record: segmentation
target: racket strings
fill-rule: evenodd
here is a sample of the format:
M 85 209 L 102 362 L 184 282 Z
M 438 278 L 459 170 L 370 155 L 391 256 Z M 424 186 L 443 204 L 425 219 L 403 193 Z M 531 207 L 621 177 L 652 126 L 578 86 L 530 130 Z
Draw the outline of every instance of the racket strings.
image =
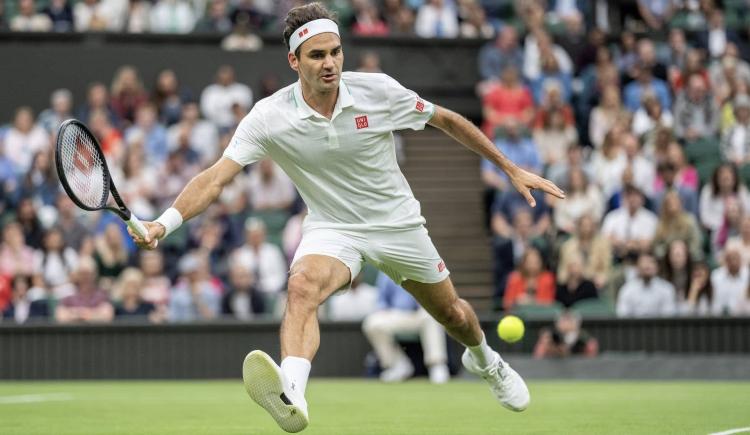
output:
M 65 177 L 75 196 L 86 206 L 92 208 L 99 208 L 105 206 L 107 189 L 104 165 L 101 155 L 91 137 L 75 125 L 71 125 L 62 132 L 60 154 Z

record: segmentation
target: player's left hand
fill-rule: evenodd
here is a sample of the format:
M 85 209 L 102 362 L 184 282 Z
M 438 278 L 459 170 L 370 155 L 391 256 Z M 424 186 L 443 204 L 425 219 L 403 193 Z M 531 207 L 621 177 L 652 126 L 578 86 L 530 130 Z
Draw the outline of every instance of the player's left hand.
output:
M 558 187 L 552 182 L 537 175 L 527 171 L 517 166 L 516 169 L 513 173 L 508 174 L 512 184 L 525 198 L 531 207 L 535 207 L 536 202 L 531 193 L 531 189 L 538 189 L 550 194 L 561 199 L 565 199 L 565 194 L 563 190 Z

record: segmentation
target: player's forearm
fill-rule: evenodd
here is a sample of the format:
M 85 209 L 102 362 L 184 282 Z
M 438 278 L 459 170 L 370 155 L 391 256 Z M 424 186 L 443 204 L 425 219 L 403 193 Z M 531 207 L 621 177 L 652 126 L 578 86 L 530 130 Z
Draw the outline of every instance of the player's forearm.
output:
M 209 171 L 203 171 L 192 179 L 178 196 L 172 207 L 179 211 L 184 221 L 200 214 L 220 196 L 224 186 L 216 182 Z

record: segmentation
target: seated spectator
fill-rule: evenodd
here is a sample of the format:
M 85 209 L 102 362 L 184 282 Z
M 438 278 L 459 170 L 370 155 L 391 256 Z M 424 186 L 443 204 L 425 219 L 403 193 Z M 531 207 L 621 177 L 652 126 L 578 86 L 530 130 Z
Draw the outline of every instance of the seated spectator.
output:
M 685 301 L 688 297 L 691 283 L 692 275 L 693 258 L 688 250 L 688 245 L 682 240 L 677 239 L 668 244 L 666 256 L 662 259 L 661 277 L 672 285 L 675 290 L 677 301 Z
M 122 134 L 111 122 L 105 111 L 97 109 L 91 112 L 89 120 L 89 126 L 92 132 L 97 138 L 104 154 L 106 158 L 114 163 L 113 168 L 116 168 L 122 161 L 126 148 L 124 143 Z
M 699 177 L 696 168 L 688 163 L 682 146 L 676 141 L 669 142 L 667 149 L 667 161 L 673 165 L 674 165 L 676 172 L 674 184 L 697 192 L 699 185 Z M 659 186 L 657 183 L 657 191 Z
M 719 108 L 714 98 L 708 91 L 708 84 L 700 74 L 692 74 L 687 80 L 686 89 L 678 95 L 674 108 L 675 128 L 675 135 L 679 138 L 689 141 L 705 138 L 711 138 L 717 134 L 719 126 Z
M 51 288 L 64 285 L 70 282 L 71 273 L 77 268 L 78 260 L 78 254 L 72 247 L 64 245 L 63 230 L 59 227 L 54 227 L 45 232 L 42 248 L 35 253 L 34 266 L 40 273 L 46 286 Z
M 730 315 L 734 316 L 743 314 L 748 312 L 748 305 L 749 299 L 747 290 L 750 283 L 750 274 L 748 270 L 748 266 L 742 264 L 742 260 L 739 247 L 733 244 L 726 246 L 723 257 L 723 266 L 716 269 L 711 273 L 711 285 L 713 289 L 713 297 L 711 303 L 711 313 L 716 316 L 723 315 Z
M 248 191 L 251 206 L 253 210 L 258 211 L 276 210 L 283 211 L 288 211 L 296 198 L 296 191 L 294 185 L 289 177 L 280 168 L 272 159 L 262 159 L 250 174 L 249 179 L 249 187 Z
M 429 378 L 432 383 L 440 384 L 448 382 L 450 378 L 447 363 L 446 335 L 443 327 L 428 314 L 409 293 L 384 274 L 380 273 L 376 284 L 378 291 L 378 309 L 364 319 L 362 326 L 363 331 L 375 351 L 380 365 L 383 370 L 380 375 L 380 379 L 385 382 L 401 382 L 411 377 L 414 372 L 413 364 L 396 341 L 396 334 L 419 334 L 424 356 L 424 362 L 429 372 Z
M 609 240 L 598 232 L 598 222 L 589 215 L 584 215 L 579 218 L 572 237 L 563 243 L 560 250 L 557 274 L 558 282 L 568 282 L 568 263 L 580 257 L 583 262 L 582 276 L 586 280 L 592 281 L 597 289 L 603 289 L 609 279 L 612 262 L 612 253 Z
M 227 290 L 222 299 L 222 306 L 221 313 L 225 316 L 230 316 L 235 319 L 243 321 L 251 320 L 259 315 L 263 315 L 266 311 L 264 298 L 256 287 L 255 278 L 250 270 L 240 263 L 233 263 L 229 269 L 229 276 Z
M 589 181 L 593 179 L 593 172 L 590 166 L 584 157 L 583 147 L 576 145 L 572 145 L 567 148 L 565 160 L 550 166 L 546 171 L 546 177 L 558 186 L 569 184 L 570 174 L 573 170 L 579 169 L 583 171 Z
M 563 48 L 553 42 L 551 37 L 544 31 L 540 29 L 531 32 L 527 35 L 524 45 L 524 50 L 523 75 L 526 80 L 532 82 L 540 78 L 542 74 L 542 54 L 554 57 L 558 70 L 564 74 L 571 74 L 573 71 L 573 62 Z
M 750 193 L 743 183 L 740 182 L 736 167 L 730 164 L 721 164 L 714 172 L 710 182 L 705 185 L 701 190 L 700 197 L 700 219 L 703 226 L 710 231 L 717 231 L 722 225 L 726 212 L 725 208 L 727 201 L 731 198 L 738 200 L 740 205 L 743 210 L 750 210 Z
M 512 310 L 514 306 L 531 304 L 544 305 L 548 305 L 554 302 L 555 298 L 555 279 L 554 274 L 545 268 L 540 252 L 536 248 L 530 247 L 524 253 L 516 270 L 510 274 L 506 288 L 503 297 L 503 306 L 506 311 Z
M 173 152 L 179 149 L 187 147 L 197 153 L 200 162 L 202 166 L 206 166 L 216 161 L 219 151 L 219 135 L 218 130 L 214 124 L 200 118 L 200 112 L 197 103 L 188 101 L 184 103 L 182 107 L 181 117 L 179 122 L 168 128 L 167 135 L 167 143 L 169 152 Z
M 30 169 L 24 176 L 19 187 L 21 199 L 19 206 L 25 202 L 29 202 L 33 209 L 39 208 L 40 210 L 54 206 L 58 194 L 60 190 L 60 183 L 54 163 L 54 151 L 50 149 L 39 151 L 33 157 Z M 38 239 L 33 241 L 29 239 L 31 245 L 36 248 Z M 41 228 L 38 228 L 39 232 L 37 236 L 41 236 Z M 37 204 L 36 208 L 33 204 Z
M 491 140 L 495 138 L 497 129 L 503 128 L 507 121 L 511 118 L 524 127 L 530 126 L 534 115 L 534 105 L 531 93 L 525 85 L 520 81 L 517 66 L 508 64 L 502 71 L 502 75 L 498 83 L 487 87 L 487 92 L 483 98 L 483 115 L 484 121 L 482 129 Z
M 551 87 L 555 87 L 560 96 L 560 100 L 565 104 L 570 103 L 572 92 L 572 77 L 570 73 L 561 71 L 555 57 L 551 51 L 544 51 L 539 54 L 543 56 L 541 62 L 541 70 L 538 78 L 530 82 L 530 86 L 534 100 L 537 104 L 542 105 Z
M 50 137 L 43 128 L 35 123 L 34 114 L 31 108 L 23 106 L 17 109 L 15 113 L 13 124 L 8 130 L 4 138 L 4 154 L 13 164 L 17 175 L 21 175 L 26 173 L 30 170 L 33 156 L 40 151 L 45 151 L 49 150 L 51 146 Z
M 249 218 L 246 222 L 246 238 L 245 243 L 230 254 L 230 265 L 236 263 L 245 267 L 253 272 L 258 290 L 268 297 L 276 296 L 283 290 L 286 284 L 288 268 L 283 254 L 277 246 L 266 241 L 266 227 L 262 220 L 255 218 Z
M 663 108 L 654 94 L 646 92 L 643 96 L 642 104 L 634 114 L 632 122 L 632 133 L 639 137 L 653 135 L 657 129 L 664 128 L 672 128 L 674 120 L 668 108 Z
M 541 173 L 542 166 L 539 154 L 533 140 L 526 135 L 518 121 L 512 118 L 507 118 L 505 122 L 504 135 L 495 140 L 495 145 L 510 161 L 526 170 L 536 173 Z M 494 188 L 499 191 L 504 191 L 510 189 L 509 182 L 506 174 L 487 159 L 482 159 L 481 168 L 482 179 L 486 185 Z
M 69 32 L 73 30 L 73 12 L 68 0 L 51 0 L 49 4 L 42 9 L 42 12 L 48 16 L 52 24 L 50 31 L 51 30 L 55 32 Z
M 17 275 L 12 278 L 11 284 L 12 288 L 12 294 L 10 302 L 0 314 L 0 319 L 4 319 L 15 322 L 17 324 L 29 323 L 37 321 L 46 321 L 49 317 L 49 307 L 46 300 L 35 300 L 33 294 L 35 293 L 44 292 L 44 290 L 39 288 L 34 288 L 33 278 L 27 275 Z
M 56 209 L 58 213 L 56 224 L 61 230 L 63 238 L 63 245 L 71 248 L 79 253 L 85 241 L 90 238 L 89 229 L 79 220 L 78 215 L 82 212 L 65 193 L 60 193 L 57 198 L 56 205 Z
M 735 123 L 723 133 L 721 143 L 722 153 L 725 160 L 739 167 L 750 163 L 750 98 L 746 95 L 738 95 L 734 100 L 733 108 L 734 108 Z
M 501 28 L 496 37 L 495 40 L 484 45 L 479 52 L 479 70 L 482 80 L 487 81 L 496 81 L 501 79 L 501 76 L 508 67 L 513 67 L 518 75 L 518 66 L 523 64 L 523 53 L 518 43 L 518 33 L 514 26 L 510 25 L 506 25 Z
M 627 158 L 622 146 L 621 139 L 623 134 L 625 134 L 621 128 L 615 127 L 606 134 L 601 149 L 594 152 L 591 158 L 591 167 L 593 175 L 593 179 L 600 188 L 605 198 L 609 198 L 622 187 L 621 182 L 623 173 L 628 165 Z
M 73 101 L 73 96 L 70 90 L 64 88 L 55 90 L 50 97 L 50 108 L 46 109 L 39 114 L 38 119 L 38 124 L 46 130 L 48 134 L 56 134 L 59 127 L 62 122 L 73 117 L 72 113 Z
M 641 252 L 638 257 L 638 275 L 626 281 L 625 285 L 620 289 L 617 300 L 616 309 L 618 317 L 665 317 L 674 315 L 676 311 L 676 301 L 675 290 L 672 284 L 658 277 L 658 268 L 656 260 L 653 255 L 647 252 Z
M 139 108 L 148 102 L 148 96 L 136 68 L 130 65 L 126 65 L 119 68 L 115 74 L 111 86 L 111 104 L 114 111 L 125 127 L 132 125 L 135 121 L 136 114 Z
M 668 66 L 668 80 L 672 85 L 676 92 L 675 79 L 682 74 L 681 73 L 685 67 L 687 60 L 688 53 L 691 49 L 691 48 L 687 41 L 684 30 L 676 27 L 670 28 L 668 39 L 667 52 L 665 62 Z
M 625 194 L 625 200 L 621 207 L 608 213 L 604 218 L 601 233 L 608 238 L 613 248 L 615 257 L 619 260 L 634 259 L 638 254 L 650 251 L 657 228 L 658 220 L 654 214 L 643 207 L 644 203 L 643 195 L 640 190 L 632 185 L 627 185 L 624 190 Z
M 717 101 L 725 101 L 732 96 L 736 96 L 739 83 L 746 84 L 750 81 L 750 63 L 744 60 L 740 57 L 738 48 L 735 44 L 729 43 L 724 54 L 719 61 L 713 63 L 709 68 L 710 86 Z
M 573 234 L 578 220 L 583 216 L 587 215 L 593 218 L 597 223 L 601 220 L 604 210 L 604 200 L 597 186 L 592 183 L 590 183 L 584 171 L 578 167 L 569 172 L 569 179 L 565 187 L 566 199 L 557 203 L 554 209 L 554 222 L 557 229 L 569 234 Z
M 99 32 L 103 31 L 116 32 L 122 30 L 127 14 L 127 3 L 116 0 L 84 0 L 76 3 L 73 10 L 74 16 L 75 30 L 78 32 Z
M 150 166 L 157 168 L 161 167 L 167 159 L 169 153 L 167 142 L 167 130 L 158 120 L 157 108 L 152 103 L 146 103 L 136 109 L 136 123 L 125 131 L 125 140 L 129 147 L 140 146 L 144 154 L 148 157 L 144 163 Z
M 115 317 L 117 321 L 147 321 L 151 323 L 161 323 L 165 321 L 167 316 L 166 306 L 162 306 L 158 307 L 142 298 L 144 279 L 143 273 L 137 269 L 133 268 L 127 268 L 121 274 L 114 288 L 117 295 L 115 307 Z
M 144 273 L 141 295 L 143 300 L 154 305 L 158 308 L 167 307 L 169 302 L 171 283 L 169 279 L 164 272 L 164 261 L 162 251 L 154 250 L 141 250 L 140 253 L 139 269 Z
M 62 299 L 56 307 L 55 316 L 58 323 L 66 323 L 81 322 L 88 323 L 110 323 L 114 316 L 114 310 L 107 293 L 98 286 L 98 273 L 96 263 L 91 257 L 83 257 L 79 260 L 78 267 L 74 273 L 72 281 L 75 287 L 74 293 Z
M 620 96 L 620 90 L 615 86 L 607 86 L 602 91 L 600 102 L 590 113 L 589 126 L 589 139 L 594 148 L 601 149 L 606 134 L 612 129 L 617 121 L 623 117 L 623 109 Z
M 226 51 L 259 51 L 263 46 L 263 42 L 261 38 L 253 32 L 250 21 L 252 20 L 247 12 L 242 12 L 236 15 L 236 21 L 231 33 L 223 38 L 221 42 L 221 48 Z
M 10 221 L 4 225 L 2 232 L 3 236 L 0 246 L 0 275 L 11 277 L 17 275 L 25 275 L 32 276 L 39 272 L 35 265 L 34 258 L 36 254 L 33 248 L 27 245 L 21 225 L 16 221 Z
M 693 263 L 688 295 L 686 299 L 679 301 L 679 311 L 681 315 L 704 316 L 709 315 L 714 293 L 711 281 L 711 271 L 708 266 L 704 261 L 698 261 Z
M 353 5 L 356 10 L 354 23 L 351 30 L 353 35 L 364 36 L 384 36 L 388 35 L 389 31 L 387 24 L 381 18 L 378 10 L 376 6 L 368 1 Z
M 150 21 L 150 16 L 152 3 L 148 0 L 131 0 L 130 3 L 124 30 L 126 33 L 137 34 L 147 33 L 149 31 Z
M 653 40 L 646 37 L 638 40 L 637 49 L 638 63 L 643 66 L 649 68 L 654 77 L 666 82 L 668 78 L 666 66 L 661 63 L 657 55 L 656 46 Z
M 635 80 L 626 85 L 623 91 L 623 98 L 625 106 L 630 112 L 636 112 L 641 105 L 644 93 L 651 92 L 656 96 L 662 108 L 666 108 L 671 107 L 671 98 L 668 85 L 661 79 L 654 77 L 651 67 L 643 64 L 637 64 L 636 69 Z
M 541 155 L 542 163 L 546 167 L 556 164 L 564 159 L 567 148 L 572 144 L 578 144 L 578 134 L 576 128 L 570 124 L 566 125 L 563 111 L 558 110 L 556 111 L 546 112 L 541 126 L 535 128 L 533 132 L 533 139 Z
M 53 24 L 49 16 L 43 13 L 37 12 L 36 6 L 34 0 L 18 0 L 18 13 L 10 22 L 10 30 L 18 32 L 47 32 L 52 30 Z
M 444 0 L 428 0 L 419 7 L 416 17 L 415 28 L 415 32 L 419 37 L 426 38 L 455 38 L 459 36 L 459 29 L 457 13 L 453 7 L 446 5 Z
M 473 2 L 467 2 L 466 7 L 468 10 L 467 15 L 460 25 L 460 36 L 464 38 L 477 38 L 488 39 L 493 37 L 495 33 L 495 30 L 492 24 L 488 21 L 486 12 L 480 4 Z
M 233 104 L 237 103 L 246 108 L 251 108 L 253 101 L 253 94 L 249 87 L 235 81 L 235 73 L 233 68 L 228 65 L 223 65 L 218 68 L 215 83 L 205 88 L 201 95 L 200 104 L 201 110 L 205 118 L 212 122 L 222 131 L 227 130 L 232 127 L 234 120 L 232 109 Z
M 146 158 L 143 150 L 139 147 L 131 147 L 127 150 L 123 160 L 122 168 L 118 167 L 112 168 L 112 174 L 114 178 L 118 180 L 118 191 L 121 197 L 125 202 L 134 214 L 142 219 L 148 219 L 155 218 L 156 211 L 151 201 L 155 191 L 161 187 L 156 184 L 158 169 L 146 164 Z
M 728 239 L 739 236 L 741 225 L 745 212 L 742 207 L 736 199 L 730 197 L 725 204 L 725 215 L 722 223 L 718 230 L 712 234 L 711 243 L 711 252 L 714 257 L 718 257 L 721 252 L 724 248 Z
M 129 265 L 130 259 L 130 253 L 122 232 L 121 224 L 115 221 L 110 221 L 105 227 L 103 233 L 97 236 L 94 241 L 95 250 L 94 257 L 100 277 L 112 280 L 116 278 Z
M 207 258 L 194 250 L 181 258 L 178 266 L 180 275 L 176 284 L 172 289 L 169 304 L 169 322 L 190 322 L 215 319 L 219 315 L 221 306 L 221 287 L 218 280 L 211 275 Z
M 698 46 L 707 52 L 712 59 L 718 59 L 724 54 L 729 43 L 740 44 L 740 37 L 733 31 L 727 29 L 724 22 L 724 14 L 722 10 L 715 8 L 708 13 L 707 27 L 705 31 L 699 33 L 698 38 Z
M 176 73 L 170 69 L 165 69 L 160 72 L 157 78 L 153 93 L 152 100 L 158 112 L 158 118 L 161 123 L 168 127 L 176 123 L 180 120 L 182 114 L 183 104 L 189 97 L 185 91 L 181 90 Z
M 369 315 L 378 310 L 379 296 L 378 289 L 369 284 L 362 281 L 362 273 L 353 279 L 350 289 L 340 291 L 331 296 L 327 303 L 327 319 L 334 321 L 362 321 Z
M 37 211 L 37 207 L 30 197 L 25 197 L 20 199 L 17 205 L 17 209 L 15 215 L 15 219 L 20 225 L 23 233 L 24 239 L 29 246 L 36 250 L 41 248 L 44 235 L 44 230 Z
M 570 256 L 566 261 L 566 268 L 565 281 L 558 280 L 555 296 L 555 300 L 561 303 L 564 307 L 568 308 L 572 306 L 577 302 L 585 299 L 598 298 L 598 291 L 594 284 L 583 276 L 584 270 L 584 263 L 582 255 L 577 253 Z
M 695 49 L 690 49 L 687 53 L 684 65 L 682 69 L 674 73 L 670 82 L 675 93 L 677 94 L 684 90 L 686 84 L 689 77 L 694 74 L 697 74 L 704 78 L 706 84 L 710 83 L 710 79 L 702 51 Z
M 415 26 L 416 16 L 414 10 L 407 6 L 405 4 L 399 8 L 397 13 L 390 24 L 389 22 L 390 34 L 394 36 L 411 37 L 415 36 Z
M 588 357 L 595 357 L 598 353 L 598 341 L 594 338 L 586 331 L 581 328 L 581 319 L 579 315 L 573 311 L 566 311 L 558 317 L 552 330 L 544 329 L 540 332 L 539 338 L 534 348 L 533 355 L 535 359 L 552 358 L 562 358 L 574 355 L 580 355 Z
M 657 177 L 655 183 L 653 201 L 657 214 L 661 211 L 666 197 L 670 192 L 674 191 L 678 197 L 681 203 L 682 209 L 691 214 L 697 219 L 698 213 L 698 197 L 696 191 L 684 185 L 677 184 L 677 171 L 675 165 L 669 161 L 664 161 L 657 164 Z
M 149 26 L 151 33 L 162 33 L 185 34 L 191 32 L 195 24 L 196 18 L 191 4 L 185 0 L 157 0 L 151 9 Z
M 648 26 L 653 30 L 662 30 L 669 22 L 676 9 L 674 0 L 660 0 L 656 1 L 652 0 L 637 0 L 637 6 L 641 17 Z
M 100 82 L 94 82 L 89 85 L 87 93 L 87 98 L 86 103 L 77 109 L 76 116 L 78 119 L 90 122 L 94 112 L 98 111 L 102 111 L 111 125 L 115 126 L 119 126 L 120 122 L 117 115 L 111 105 L 110 100 L 109 92 L 106 86 Z
M 535 94 L 535 98 L 539 97 L 540 104 L 536 112 L 533 124 L 534 128 L 539 128 L 543 126 L 543 121 L 552 113 L 561 113 L 563 117 L 566 126 L 575 126 L 575 121 L 573 109 L 568 103 L 564 94 L 564 89 L 559 81 L 549 80 L 542 88 L 541 97 Z
M 233 25 L 228 12 L 228 0 L 211 0 L 206 13 L 203 17 L 198 20 L 193 30 L 194 33 L 227 34 L 232 30 Z
M 678 190 L 670 190 L 665 193 L 663 203 L 660 211 L 654 239 L 654 252 L 657 258 L 662 258 L 669 252 L 668 248 L 673 242 L 678 240 L 686 244 L 690 254 L 693 258 L 698 259 L 703 257 L 703 237 L 695 217 L 691 214 L 684 211 Z
M 627 166 L 633 171 L 633 184 L 641 190 L 645 194 L 650 197 L 653 194 L 655 175 L 656 177 L 654 163 L 645 157 L 640 143 L 636 137 L 629 133 L 625 133 L 620 138 L 627 162 Z
M 620 35 L 619 45 L 616 46 L 616 64 L 619 72 L 623 75 L 635 72 L 638 63 L 637 42 L 635 34 L 631 31 L 625 29 Z

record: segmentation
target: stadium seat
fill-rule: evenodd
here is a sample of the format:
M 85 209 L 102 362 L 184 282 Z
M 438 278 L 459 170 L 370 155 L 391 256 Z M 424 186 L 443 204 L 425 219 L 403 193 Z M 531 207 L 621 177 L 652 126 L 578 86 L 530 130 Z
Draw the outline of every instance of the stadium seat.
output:
M 553 304 L 545 305 L 530 304 L 514 306 L 510 313 L 526 320 L 535 319 L 547 320 L 556 318 L 563 310 L 563 306 L 555 301 Z
M 615 311 L 611 303 L 604 299 L 586 299 L 578 302 L 572 306 L 572 310 L 578 313 L 584 318 L 607 318 L 615 316 Z

